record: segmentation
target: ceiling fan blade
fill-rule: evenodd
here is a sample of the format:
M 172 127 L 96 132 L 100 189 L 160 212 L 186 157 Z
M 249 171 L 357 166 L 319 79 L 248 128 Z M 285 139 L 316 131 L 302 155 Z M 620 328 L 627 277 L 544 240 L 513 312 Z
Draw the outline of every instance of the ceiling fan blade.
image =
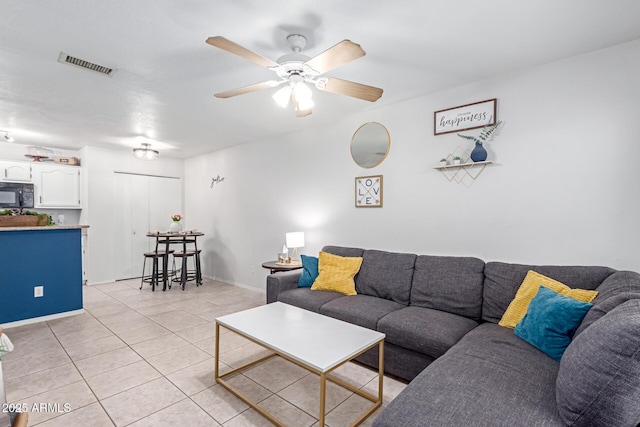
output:
M 379 88 L 362 84 L 335 78 L 321 78 L 316 81 L 316 88 L 333 93 L 345 95 L 369 101 L 374 102 L 382 96 L 383 90 Z
M 265 68 L 277 67 L 279 64 L 237 44 L 221 36 L 216 36 L 207 38 L 206 43 L 213 46 L 242 57 L 251 61 Z
M 348 40 L 344 40 L 342 41 L 307 61 L 305 64 L 320 74 L 324 73 L 363 56 L 366 54 L 361 46 Z
M 312 114 L 312 109 L 302 110 L 300 110 L 296 109 L 296 117 L 300 118 L 302 117 L 306 117 Z
M 218 98 L 228 98 L 252 92 L 277 86 L 285 82 L 283 81 L 277 82 L 279 81 L 270 80 L 270 81 L 243 87 L 230 90 L 224 92 L 216 93 L 214 96 Z
M 309 109 L 305 110 L 300 110 L 296 109 L 296 117 L 305 117 L 310 116 L 312 112 L 310 107 Z

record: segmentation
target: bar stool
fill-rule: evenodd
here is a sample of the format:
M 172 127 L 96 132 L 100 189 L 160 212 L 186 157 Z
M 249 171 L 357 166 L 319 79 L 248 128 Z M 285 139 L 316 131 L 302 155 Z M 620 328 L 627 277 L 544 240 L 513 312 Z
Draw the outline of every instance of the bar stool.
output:
M 160 249 L 161 250 L 156 249 L 156 253 L 163 255 L 163 267 L 162 271 L 159 271 L 159 280 L 164 280 L 164 275 L 165 265 L 167 266 L 166 270 L 167 272 L 167 276 L 169 279 L 175 276 L 176 274 L 175 261 L 174 261 L 171 269 L 169 269 L 169 255 L 171 255 L 176 251 L 172 250 L 167 251 Z
M 180 277 L 176 277 L 171 280 L 174 282 L 180 282 L 183 292 L 187 281 L 196 280 L 196 286 L 200 286 L 202 284 L 202 280 L 200 268 L 200 254 L 201 250 L 188 250 L 186 251 L 173 253 L 174 263 L 176 258 L 181 259 Z M 187 259 L 193 259 L 193 270 L 188 270 Z
M 161 251 L 144 253 L 144 258 L 140 289 L 142 289 L 144 283 L 150 283 L 152 287 L 152 291 L 155 291 L 155 287 L 159 285 L 160 281 L 165 279 L 162 270 L 159 269 L 159 260 L 161 259 L 164 267 L 168 261 L 168 255 L 175 251 L 171 250 L 169 252 Z M 152 269 L 150 274 L 145 276 L 147 258 L 152 260 Z M 175 269 L 168 272 L 168 276 L 170 277 L 175 274 Z

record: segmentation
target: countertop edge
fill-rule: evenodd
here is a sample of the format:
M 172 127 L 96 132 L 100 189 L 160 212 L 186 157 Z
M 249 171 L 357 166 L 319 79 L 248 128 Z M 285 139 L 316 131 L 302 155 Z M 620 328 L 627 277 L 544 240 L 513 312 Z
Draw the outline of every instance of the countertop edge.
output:
M 58 226 L 52 225 L 54 226 L 35 226 L 13 227 L 0 227 L 0 232 L 7 231 L 25 231 L 29 230 L 44 231 L 50 230 L 71 229 L 82 229 L 89 228 L 89 225 L 68 225 Z

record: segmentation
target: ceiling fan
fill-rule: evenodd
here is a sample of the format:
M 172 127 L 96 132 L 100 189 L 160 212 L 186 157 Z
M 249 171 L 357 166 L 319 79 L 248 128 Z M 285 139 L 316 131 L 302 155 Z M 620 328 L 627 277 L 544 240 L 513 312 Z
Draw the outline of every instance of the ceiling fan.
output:
M 379 88 L 362 84 L 330 77 L 321 77 L 324 73 L 366 55 L 361 46 L 348 40 L 344 40 L 312 58 L 301 53 L 307 42 L 306 38 L 299 34 L 292 34 L 287 37 L 292 53 L 287 54 L 273 61 L 243 47 L 221 36 L 210 37 L 205 41 L 210 45 L 242 57 L 275 72 L 279 79 L 256 84 L 214 94 L 219 98 L 226 98 L 287 84 L 273 95 L 274 100 L 282 107 L 286 107 L 290 99 L 295 109 L 297 118 L 311 115 L 313 104 L 311 89 L 305 83 L 313 84 L 317 89 L 333 93 L 345 95 L 373 102 L 381 97 L 383 90 Z

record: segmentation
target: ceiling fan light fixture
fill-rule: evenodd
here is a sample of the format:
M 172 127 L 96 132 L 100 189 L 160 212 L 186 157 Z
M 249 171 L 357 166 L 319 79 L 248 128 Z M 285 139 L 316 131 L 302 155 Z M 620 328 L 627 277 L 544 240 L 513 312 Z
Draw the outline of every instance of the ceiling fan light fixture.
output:
M 142 147 L 136 148 L 133 149 L 133 155 L 138 159 L 151 161 L 157 159 L 159 155 L 159 151 L 150 148 L 152 144 L 146 143 L 141 143 Z
M 289 86 L 285 86 L 280 89 L 273 94 L 272 97 L 279 106 L 283 108 L 286 108 L 289 102 L 291 95 L 292 90 Z
M 296 103 L 297 110 L 310 110 L 315 105 L 312 99 L 312 91 L 304 82 L 300 82 L 295 85 L 293 91 Z
M 294 92 L 296 98 L 299 102 L 306 99 L 311 100 L 312 96 L 312 92 L 310 88 L 303 82 L 300 82 L 295 85 Z
M 297 105 L 297 109 L 300 110 L 308 110 L 312 109 L 315 105 L 313 101 L 310 97 L 306 98 L 305 97 L 301 98 L 296 97 Z

